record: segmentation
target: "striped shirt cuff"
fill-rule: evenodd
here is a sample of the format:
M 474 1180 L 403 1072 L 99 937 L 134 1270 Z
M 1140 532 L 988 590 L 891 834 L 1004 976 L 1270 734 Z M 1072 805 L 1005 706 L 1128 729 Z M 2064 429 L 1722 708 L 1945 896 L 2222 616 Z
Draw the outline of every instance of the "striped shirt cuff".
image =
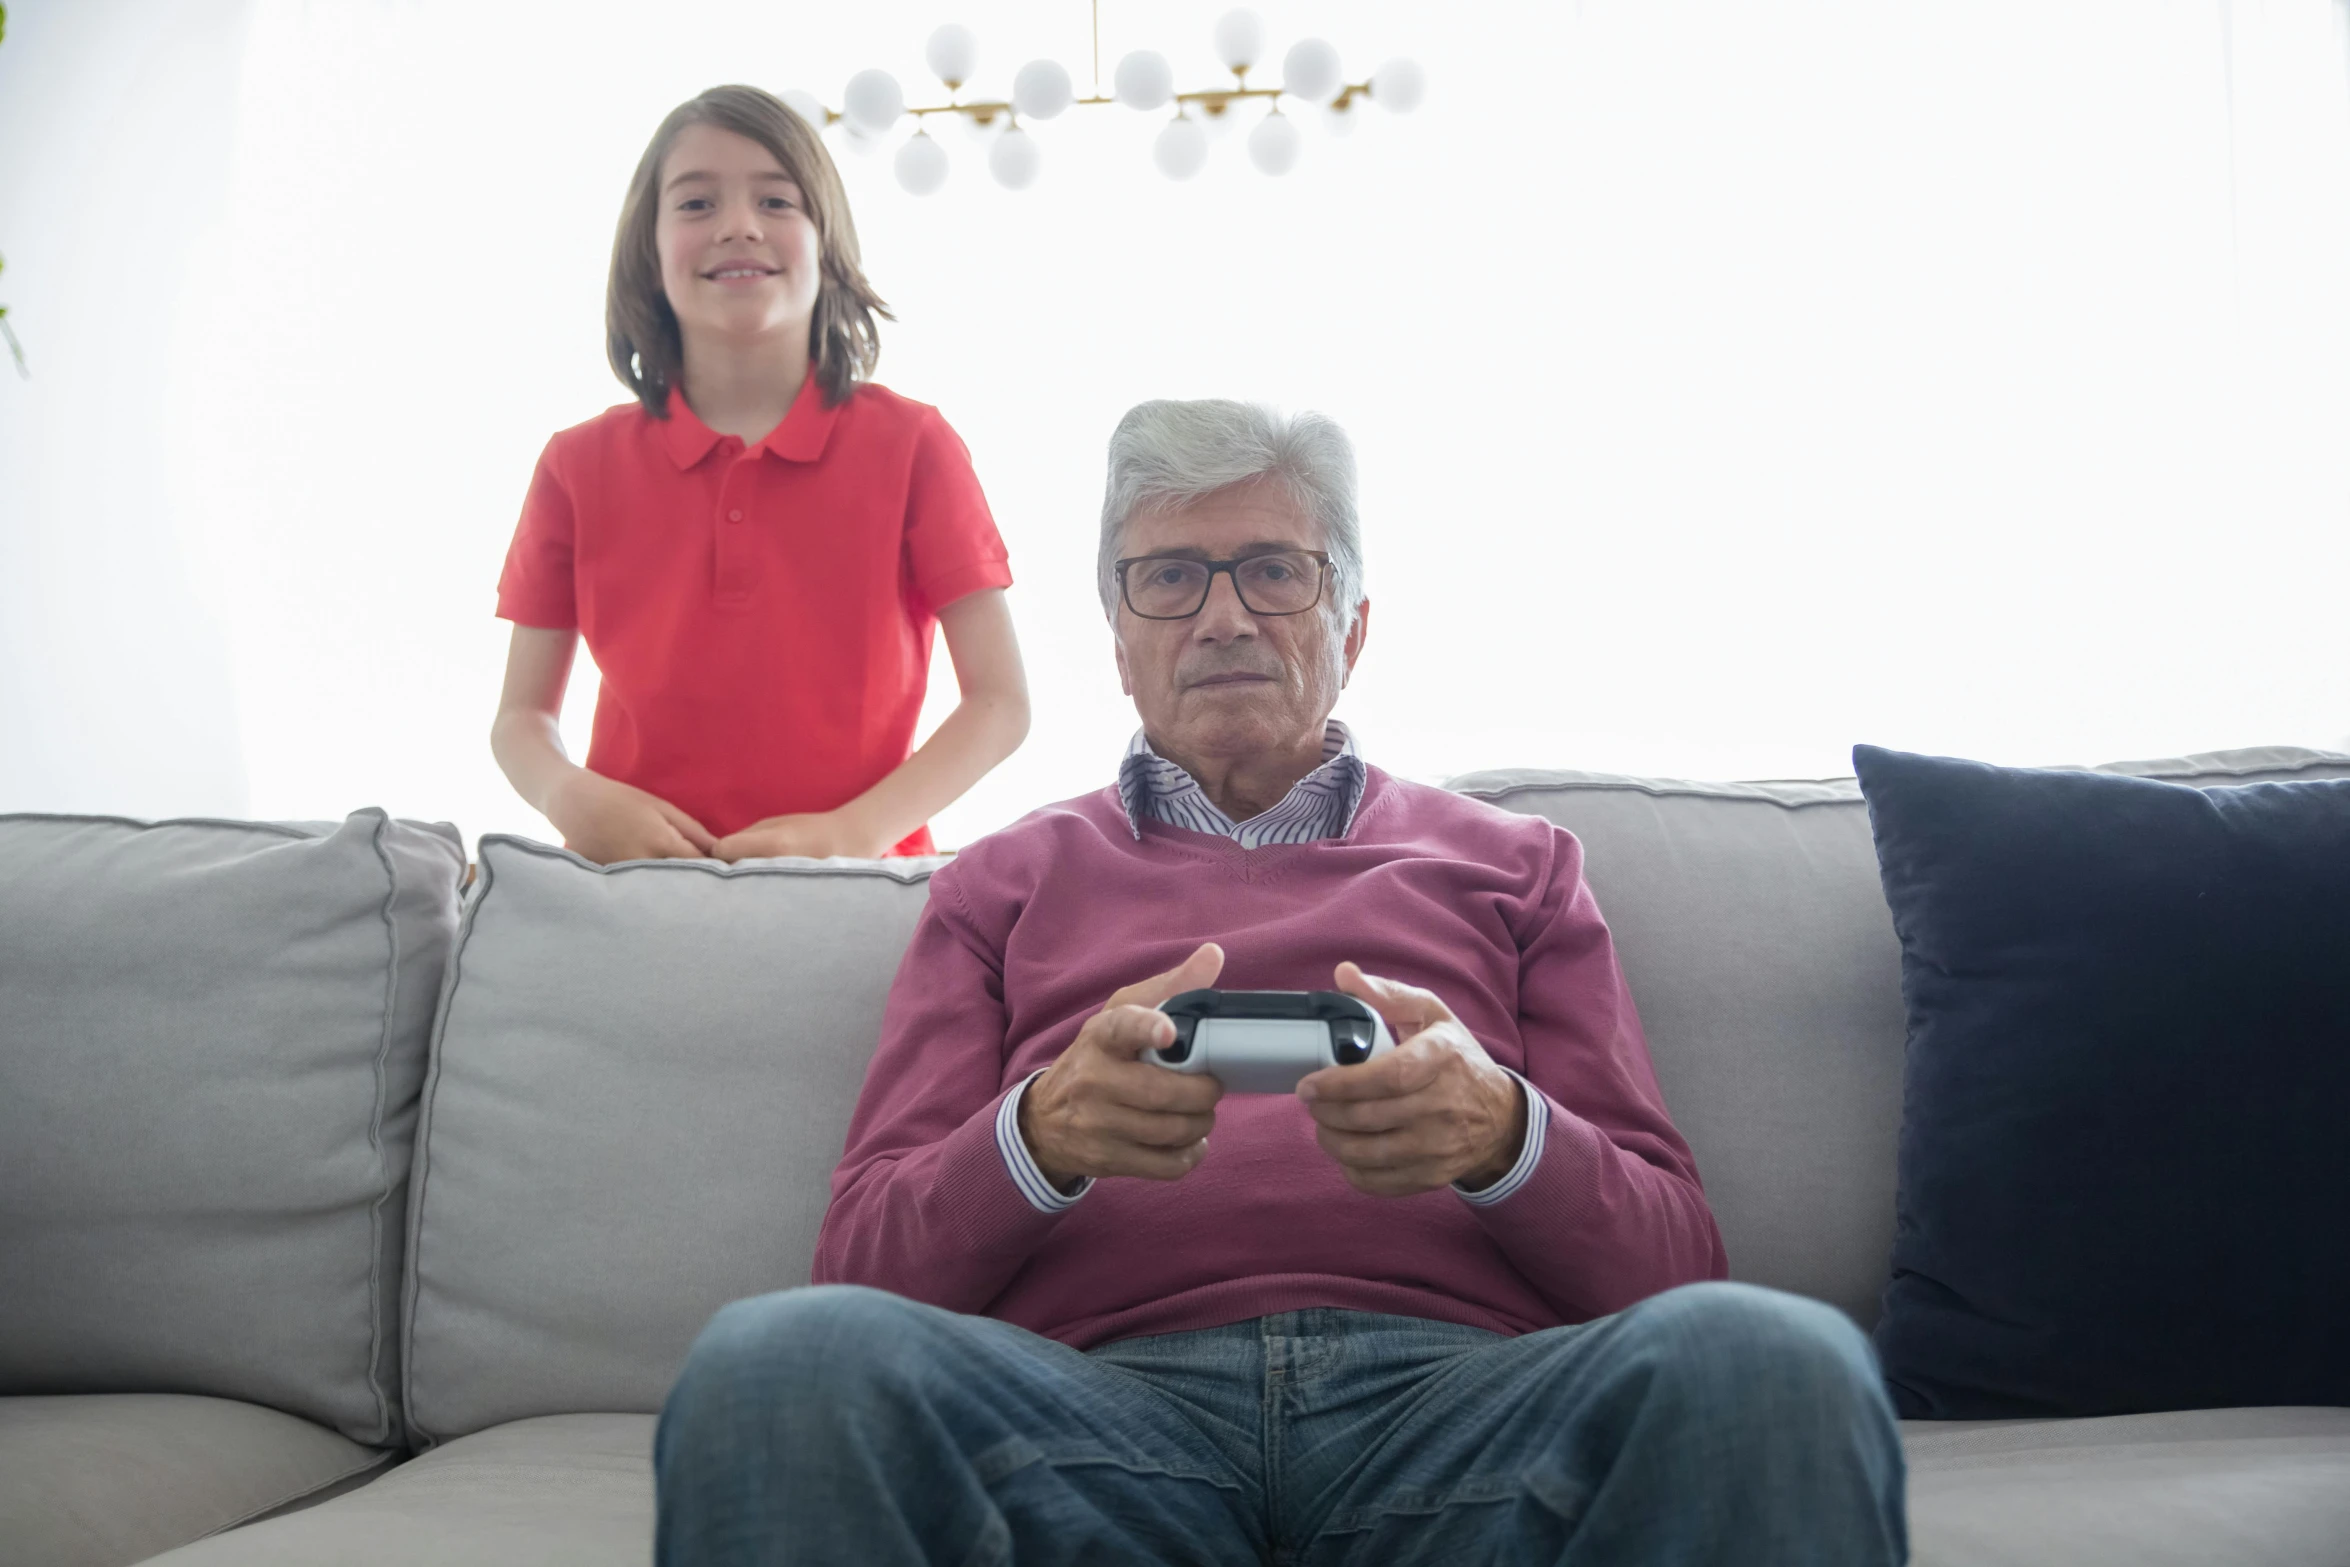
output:
M 1080 1200 L 1093 1184 L 1093 1177 L 1082 1178 L 1074 1192 L 1065 1194 L 1056 1189 L 1039 1168 L 1019 1129 L 1018 1112 L 1026 1089 L 1044 1069 L 1039 1069 L 1003 1098 L 995 1122 L 996 1143 L 1010 1177 L 1032 1207 L 1048 1215 L 1063 1212 Z
M 1547 1101 L 1521 1076 L 1513 1072 L 1511 1076 L 1517 1081 L 1525 1100 L 1527 1112 L 1527 1127 L 1520 1155 L 1504 1177 L 1477 1191 L 1465 1190 L 1456 1183 L 1453 1188 L 1464 1201 L 1476 1206 L 1489 1206 L 1503 1201 L 1523 1186 L 1532 1176 L 1539 1164 L 1545 1143 L 1549 1116 Z

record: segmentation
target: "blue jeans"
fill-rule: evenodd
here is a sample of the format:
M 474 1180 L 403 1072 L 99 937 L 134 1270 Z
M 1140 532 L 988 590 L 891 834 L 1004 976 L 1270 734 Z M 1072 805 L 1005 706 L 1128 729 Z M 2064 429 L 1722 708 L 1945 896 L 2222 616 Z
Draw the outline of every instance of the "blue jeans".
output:
M 1316 1309 L 1076 1351 L 1018 1328 L 860 1288 L 818 1286 L 736 1302 L 718 1313 L 696 1344 L 662 1415 L 656 1439 L 658 1564 L 1203 1564 L 1875 1564 L 1905 1560 L 1904 1468 L 1892 1413 L 1865 1338 L 1830 1307 L 1745 1285 L 1702 1284 L 1669 1291 L 1604 1320 L 1516 1337 L 1410 1318 Z

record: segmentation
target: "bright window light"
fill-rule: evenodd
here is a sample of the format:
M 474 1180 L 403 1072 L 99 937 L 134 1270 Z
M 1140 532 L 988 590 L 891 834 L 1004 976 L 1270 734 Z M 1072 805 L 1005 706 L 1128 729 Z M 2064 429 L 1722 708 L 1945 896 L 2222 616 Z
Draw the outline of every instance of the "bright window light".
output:
M 928 197 L 898 187 L 892 139 L 842 162 L 870 275 L 899 316 L 884 332 L 880 380 L 943 411 L 969 444 L 1009 545 L 1036 718 L 1028 745 L 936 824 L 947 845 L 1109 780 L 1131 726 L 1091 582 L 1104 441 L 1122 409 L 1147 396 L 1244 396 L 1333 414 L 1359 446 L 1374 623 L 1344 716 L 1376 763 L 1421 779 L 1508 764 L 1724 777 L 1834 775 L 1856 740 L 2018 763 L 2085 762 L 2271 742 L 2350 747 L 2350 45 L 2336 0 L 1987 0 L 1932 6 L 1825 0 L 1469 5 L 1260 0 L 1272 54 L 1309 33 L 1335 41 L 1351 74 L 1404 54 L 1425 66 L 1425 99 L 1409 118 L 1368 113 L 1344 136 L 1306 110 L 1294 169 L 1274 180 L 1250 164 L 1246 124 L 1212 132 L 1205 172 L 1173 184 L 1150 161 L 1162 115 L 1100 111 L 1034 124 L 1043 172 L 1020 192 L 986 177 L 987 143 L 939 124 L 954 176 Z M 935 1 L 831 6 L 260 0 L 244 9 L 150 4 L 154 27 L 18 6 L 0 60 L 0 293 L 34 360 L 29 383 L 0 368 L 1 806 L 328 817 L 361 805 L 546 836 L 496 771 L 486 743 L 506 643 L 491 592 L 534 460 L 548 435 L 626 398 L 602 363 L 603 276 L 624 181 L 663 111 L 714 82 L 839 91 L 865 65 L 918 83 Z M 1086 6 L 977 0 L 954 12 L 982 43 L 976 86 L 1001 94 L 1024 61 L 1053 57 L 1092 90 Z M 1104 4 L 1103 63 L 1158 48 L 1184 82 L 1213 76 L 1212 5 Z M 593 686 L 584 668 L 572 693 L 577 756 Z M 942 654 L 931 717 L 953 699 Z

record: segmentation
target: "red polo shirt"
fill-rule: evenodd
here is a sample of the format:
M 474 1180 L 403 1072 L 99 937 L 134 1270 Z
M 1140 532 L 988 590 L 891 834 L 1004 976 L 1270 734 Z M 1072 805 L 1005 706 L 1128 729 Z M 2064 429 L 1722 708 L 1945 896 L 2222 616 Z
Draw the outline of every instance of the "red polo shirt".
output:
M 499 585 L 497 615 L 523 625 L 580 630 L 602 677 L 587 767 L 667 799 L 722 836 L 771 815 L 836 809 L 905 761 L 924 698 L 937 609 L 975 591 L 1009 586 L 1008 558 L 963 444 L 935 409 L 869 384 L 828 408 L 812 373 L 783 422 L 755 446 L 711 431 L 677 395 L 665 420 L 629 403 L 552 437 L 539 461 Z M 896 846 L 895 853 L 930 852 L 926 826 Z

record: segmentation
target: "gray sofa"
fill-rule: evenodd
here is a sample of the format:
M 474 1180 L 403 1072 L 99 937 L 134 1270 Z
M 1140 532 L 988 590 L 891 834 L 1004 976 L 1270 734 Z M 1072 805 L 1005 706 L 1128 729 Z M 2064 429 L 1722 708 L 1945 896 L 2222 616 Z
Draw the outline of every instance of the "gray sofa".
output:
M 182 1567 L 646 1562 L 653 1416 L 688 1343 L 719 1303 L 801 1281 L 887 985 L 925 895 L 926 863 L 646 863 L 601 869 L 534 842 L 486 837 L 470 889 L 458 835 L 364 811 L 337 826 L 0 816 L 0 1565 L 86 1567 L 154 1559 Z M 1871 1323 L 1890 1241 L 1904 1028 L 1895 940 L 1879 891 L 1865 810 L 1851 782 L 1714 784 L 1507 771 L 1454 780 L 1454 788 L 1575 830 L 1640 1004 L 1669 1106 L 1696 1150 L 1737 1277 L 1817 1297 Z M 1915 1560 L 1921 1564 L 2350 1565 L 2350 1409 L 2295 1408 L 1907 1426 Z M 2350 757 L 2272 749 L 2126 767 L 2207 784 L 2350 774 Z

